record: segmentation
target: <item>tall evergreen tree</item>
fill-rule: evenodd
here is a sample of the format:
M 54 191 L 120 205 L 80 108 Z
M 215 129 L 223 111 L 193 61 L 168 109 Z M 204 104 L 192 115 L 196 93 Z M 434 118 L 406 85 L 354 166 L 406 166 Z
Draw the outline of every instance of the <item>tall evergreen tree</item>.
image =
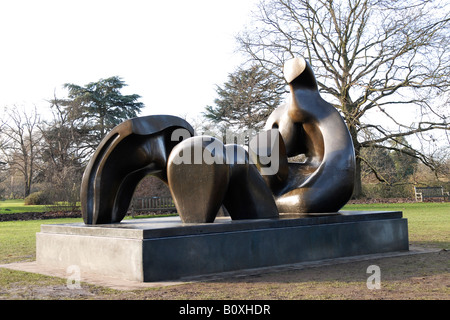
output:
M 98 142 L 115 126 L 126 120 L 137 116 L 139 112 L 144 106 L 143 102 L 138 102 L 140 96 L 136 94 L 128 95 L 121 94 L 120 90 L 127 85 L 119 76 L 116 76 L 105 79 L 101 79 L 96 82 L 91 82 L 84 86 L 68 83 L 64 85 L 68 92 L 68 99 L 64 101 L 58 101 L 71 109 L 71 117 L 80 118 L 88 122 L 92 131 L 94 131 Z
M 258 66 L 254 65 L 247 69 L 241 68 L 237 69 L 234 73 L 229 74 L 228 81 L 221 86 L 217 86 L 216 91 L 219 97 L 214 100 L 216 106 L 207 106 L 203 115 L 212 122 L 236 129 L 259 129 L 263 127 L 267 118 L 275 108 L 279 106 L 282 100 L 282 95 L 285 91 L 285 83 L 267 71 Z

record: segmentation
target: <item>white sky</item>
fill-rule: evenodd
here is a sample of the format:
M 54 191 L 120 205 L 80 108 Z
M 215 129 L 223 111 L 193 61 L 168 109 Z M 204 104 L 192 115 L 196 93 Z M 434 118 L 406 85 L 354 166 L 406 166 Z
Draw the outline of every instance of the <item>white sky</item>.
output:
M 64 97 L 66 92 L 61 88 L 64 83 L 84 84 L 112 76 L 120 76 L 128 85 L 122 92 L 126 94 L 138 94 L 142 96 L 141 101 L 147 106 L 140 115 L 165 114 L 196 116 L 216 98 L 215 85 L 221 85 L 227 77 L 243 59 L 235 52 L 236 46 L 234 37 L 249 21 L 250 12 L 254 7 L 256 0 L 189 0 L 156 1 L 144 0 L 0 0 L 0 108 L 16 105 L 26 107 L 38 106 L 42 112 L 48 105 L 45 99 L 51 99 L 55 90 L 58 97 Z

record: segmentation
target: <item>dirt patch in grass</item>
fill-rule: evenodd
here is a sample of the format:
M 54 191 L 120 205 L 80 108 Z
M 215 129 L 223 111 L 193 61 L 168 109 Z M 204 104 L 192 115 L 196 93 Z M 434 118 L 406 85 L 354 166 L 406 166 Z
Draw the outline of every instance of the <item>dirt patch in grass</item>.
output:
M 392 300 L 405 299 L 450 299 L 450 255 L 448 251 L 443 250 L 439 252 L 407 256 L 346 263 L 326 266 L 312 267 L 304 269 L 242 277 L 218 281 L 205 282 L 138 292 L 139 298 L 152 299 L 278 299 L 286 300 L 313 299 L 388 299 Z M 380 289 L 369 290 L 367 286 L 368 275 L 367 270 L 369 265 L 376 265 L 380 267 L 381 277 Z
M 108 299 L 195 300 L 215 299 L 220 300 L 253 299 L 270 300 L 274 299 L 289 300 L 317 299 L 386 300 L 407 300 L 411 299 L 446 300 L 450 299 L 450 253 L 446 249 L 436 252 L 343 263 L 332 265 L 308 267 L 303 269 L 235 277 L 213 281 L 197 282 L 165 287 L 125 291 L 114 290 L 109 288 L 82 283 L 80 289 L 68 289 L 65 279 L 41 276 L 38 280 L 34 276 L 28 280 L 23 272 L 0 269 L 0 273 L 9 271 L 8 279 L 14 279 L 0 287 L 0 299 Z M 380 289 L 368 289 L 367 281 L 371 274 L 366 271 L 371 264 L 380 267 Z
M 82 216 L 81 211 L 54 211 L 50 212 L 26 212 L 16 213 L 0 214 L 0 221 L 14 221 L 23 220 L 21 221 L 30 220 L 40 220 L 62 218 L 81 218 Z M 141 212 L 133 217 L 137 219 L 141 218 L 161 216 L 169 215 L 173 215 L 173 212 L 167 211 L 154 211 L 150 212 Z
M 8 221 L 29 220 L 52 219 L 57 218 L 77 218 L 81 217 L 81 211 L 76 211 L 74 212 L 28 212 L 16 213 L 4 214 L 0 214 L 0 221 Z

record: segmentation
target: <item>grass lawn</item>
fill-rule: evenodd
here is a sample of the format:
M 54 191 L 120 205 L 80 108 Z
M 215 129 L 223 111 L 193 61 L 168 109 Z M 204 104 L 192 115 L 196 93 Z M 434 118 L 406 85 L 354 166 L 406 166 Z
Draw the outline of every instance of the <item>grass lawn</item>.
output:
M 443 249 L 450 249 L 450 203 L 423 203 L 404 203 L 382 204 L 372 204 L 350 205 L 345 206 L 342 210 L 376 210 L 385 211 L 389 210 L 402 211 L 404 218 L 407 218 L 408 222 L 409 239 L 411 244 L 428 247 L 437 247 Z
M 66 218 L 62 219 L 37 220 L 19 221 L 8 221 L 0 222 L 0 264 L 22 261 L 31 261 L 35 260 L 36 233 L 40 231 L 41 224 L 55 224 L 64 223 L 81 222 L 82 218 Z
M 342 210 L 395 210 L 402 211 L 404 217 L 408 219 L 409 240 L 411 244 L 428 247 L 435 247 L 443 249 L 450 249 L 450 203 L 398 203 L 396 204 L 381 204 L 347 205 Z M 81 222 L 82 218 L 62 218 L 60 219 L 17 221 L 10 221 L 0 222 L 0 264 L 21 261 L 31 261 L 35 259 L 35 238 L 36 232 L 40 232 L 40 224 L 47 224 Z M 9 202 L 9 200 L 0 203 L 8 202 L 11 204 L 8 208 L 14 208 L 14 201 Z M 20 204 L 16 207 L 20 208 Z
M 23 199 L 16 199 L 12 200 L 6 200 L 0 201 L 0 214 L 18 213 L 29 212 L 45 212 L 46 210 L 46 206 L 44 205 L 25 205 Z
M 69 290 L 64 286 L 67 280 L 0 268 L 0 299 L 224 299 L 448 299 L 450 292 L 449 252 L 444 250 L 440 252 L 342 264 L 338 266 L 323 266 L 302 270 L 296 270 L 208 282 L 192 283 L 168 287 L 127 291 L 119 291 L 92 285 L 82 284 L 82 290 Z M 409 237 L 411 245 L 445 249 L 450 249 L 450 203 L 400 203 L 389 204 L 347 205 L 342 210 L 394 210 L 403 211 L 404 217 L 408 219 Z M 35 235 L 40 229 L 41 224 L 82 222 L 81 218 L 72 219 L 63 218 L 59 219 L 0 222 L 0 264 L 22 261 L 35 261 Z M 382 290 L 369 291 L 366 286 L 367 275 L 366 269 L 369 264 L 379 265 L 382 273 Z

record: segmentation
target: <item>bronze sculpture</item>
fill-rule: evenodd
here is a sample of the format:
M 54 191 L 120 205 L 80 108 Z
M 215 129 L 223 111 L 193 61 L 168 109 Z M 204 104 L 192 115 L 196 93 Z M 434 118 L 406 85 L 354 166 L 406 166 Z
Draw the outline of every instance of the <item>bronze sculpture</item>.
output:
M 279 213 L 329 214 L 338 211 L 350 198 L 353 190 L 355 163 L 353 144 L 345 123 L 336 109 L 321 98 L 312 69 L 304 58 L 295 58 L 286 62 L 284 69 L 285 78 L 290 87 L 291 95 L 289 101 L 275 110 L 268 118 L 265 129 L 250 142 L 249 152 L 236 145 L 226 145 L 212 137 L 194 136 L 194 130 L 185 120 L 172 116 L 151 116 L 132 119 L 121 124 L 105 137 L 90 162 L 83 177 L 81 193 L 82 212 L 85 224 L 115 223 L 122 220 L 128 208 L 136 185 L 146 174 L 152 174 L 168 183 L 178 211 L 183 222 L 213 222 L 220 207 L 225 206 L 233 220 L 246 219 L 277 218 Z M 304 163 L 290 163 L 287 158 L 304 153 L 306 158 Z

